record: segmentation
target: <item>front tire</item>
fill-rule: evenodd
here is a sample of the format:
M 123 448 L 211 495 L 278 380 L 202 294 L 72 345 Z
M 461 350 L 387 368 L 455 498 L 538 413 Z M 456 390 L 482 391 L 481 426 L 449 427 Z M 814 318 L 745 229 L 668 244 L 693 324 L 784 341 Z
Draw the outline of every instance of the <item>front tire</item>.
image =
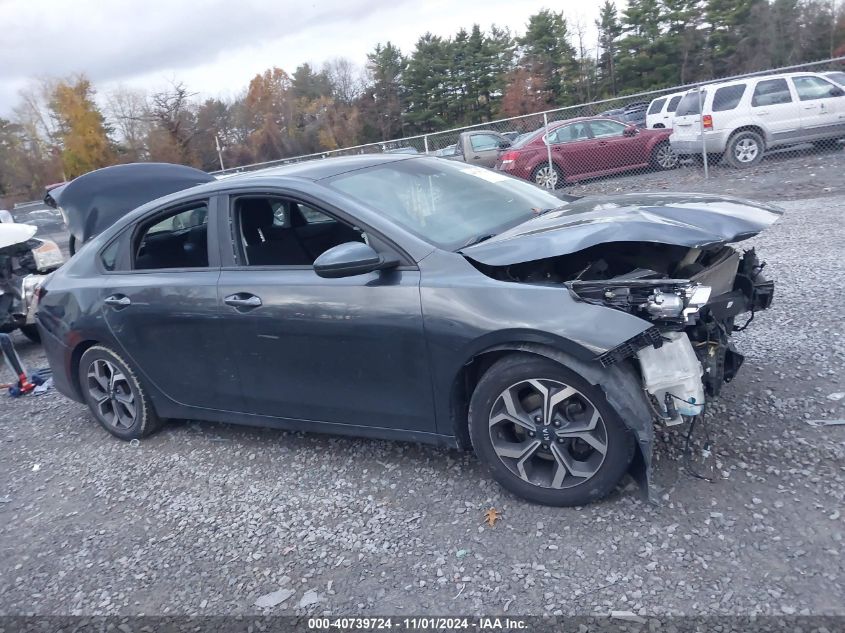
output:
M 513 493 L 532 502 L 554 506 L 584 505 L 602 498 L 614 489 L 629 467 L 635 451 L 635 439 L 605 398 L 602 391 L 571 370 L 551 360 L 530 355 L 514 354 L 495 363 L 483 376 L 472 395 L 469 412 L 470 435 L 475 452 L 497 482 Z
M 127 440 L 138 439 L 148 436 L 160 427 L 161 421 L 155 412 L 146 391 L 135 373 L 128 363 L 114 351 L 104 346 L 94 346 L 84 352 L 80 360 L 78 372 L 81 391 L 95 418 L 108 432 L 121 439 Z
M 557 165 L 553 163 L 550 170 L 548 162 L 536 166 L 531 175 L 531 180 L 537 185 L 544 188 L 552 190 L 557 189 L 562 187 L 564 183 L 564 177 L 563 173 Z
M 733 167 L 740 169 L 749 168 L 758 164 L 762 159 L 765 146 L 764 141 L 761 135 L 754 131 L 746 130 L 736 134 L 729 140 L 727 150 L 728 160 Z

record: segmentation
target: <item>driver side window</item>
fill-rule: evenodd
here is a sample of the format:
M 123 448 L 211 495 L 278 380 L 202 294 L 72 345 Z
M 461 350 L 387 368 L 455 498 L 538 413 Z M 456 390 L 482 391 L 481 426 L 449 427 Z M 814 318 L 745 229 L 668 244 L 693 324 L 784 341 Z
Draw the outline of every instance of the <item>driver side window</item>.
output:
M 326 250 L 343 243 L 353 241 L 365 242 L 361 231 L 323 212 L 291 199 L 263 196 L 244 196 L 235 199 L 233 209 L 241 260 L 248 266 L 310 266 Z

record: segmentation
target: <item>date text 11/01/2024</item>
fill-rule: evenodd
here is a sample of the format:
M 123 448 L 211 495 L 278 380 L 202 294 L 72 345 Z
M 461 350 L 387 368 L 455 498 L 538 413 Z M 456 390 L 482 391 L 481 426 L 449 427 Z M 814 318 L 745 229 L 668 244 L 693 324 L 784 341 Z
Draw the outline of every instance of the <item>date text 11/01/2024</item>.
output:
M 403 631 L 426 630 L 442 631 L 457 630 L 489 630 L 510 631 L 525 630 L 528 622 L 519 618 L 485 617 L 469 618 L 455 617 L 405 617 L 401 618 L 379 617 L 361 617 L 325 618 L 309 618 L 307 625 L 309 630 L 345 631 L 360 630 L 372 631 L 377 630 L 394 630 Z

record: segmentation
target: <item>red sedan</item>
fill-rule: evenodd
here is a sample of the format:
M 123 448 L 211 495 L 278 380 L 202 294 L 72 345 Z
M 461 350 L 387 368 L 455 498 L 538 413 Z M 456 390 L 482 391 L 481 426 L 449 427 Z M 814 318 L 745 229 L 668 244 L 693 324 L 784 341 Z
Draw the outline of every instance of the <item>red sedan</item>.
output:
M 498 158 L 495 168 L 548 188 L 557 188 L 568 182 L 642 168 L 671 169 L 678 165 L 679 159 L 669 144 L 670 129 L 642 129 L 607 118 L 577 118 L 550 124 L 548 135 L 544 127 L 518 141 Z M 550 169 L 547 142 L 551 148 L 552 167 Z

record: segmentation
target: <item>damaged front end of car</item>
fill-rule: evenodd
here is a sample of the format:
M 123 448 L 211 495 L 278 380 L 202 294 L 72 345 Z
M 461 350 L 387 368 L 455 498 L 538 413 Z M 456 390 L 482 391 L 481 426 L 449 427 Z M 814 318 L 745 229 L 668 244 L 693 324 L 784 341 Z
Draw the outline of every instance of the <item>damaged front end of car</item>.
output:
M 34 238 L 37 228 L 22 224 L 3 224 L 0 228 L 0 332 L 10 332 L 20 327 L 28 336 L 35 337 L 35 313 L 38 289 L 49 273 L 55 270 L 63 264 L 65 258 L 53 240 Z
M 649 194 L 582 199 L 519 226 L 492 240 L 462 251 L 484 274 L 502 281 L 559 286 L 576 301 L 625 312 L 643 320 L 643 330 L 632 338 L 612 344 L 593 359 L 606 371 L 629 364 L 640 377 L 642 394 L 654 418 L 666 425 L 680 424 L 702 414 L 708 399 L 718 395 L 724 385 L 733 379 L 744 360 L 732 341 L 732 333 L 745 329 L 758 312 L 771 306 L 775 286 L 765 275 L 765 265 L 753 248 L 742 250 L 735 244 L 758 233 L 778 220 L 782 211 L 772 206 L 715 196 Z M 650 462 L 651 432 L 642 421 L 629 421 L 629 428 L 637 434 L 647 466 Z M 519 253 L 532 253 L 531 259 L 517 260 Z

